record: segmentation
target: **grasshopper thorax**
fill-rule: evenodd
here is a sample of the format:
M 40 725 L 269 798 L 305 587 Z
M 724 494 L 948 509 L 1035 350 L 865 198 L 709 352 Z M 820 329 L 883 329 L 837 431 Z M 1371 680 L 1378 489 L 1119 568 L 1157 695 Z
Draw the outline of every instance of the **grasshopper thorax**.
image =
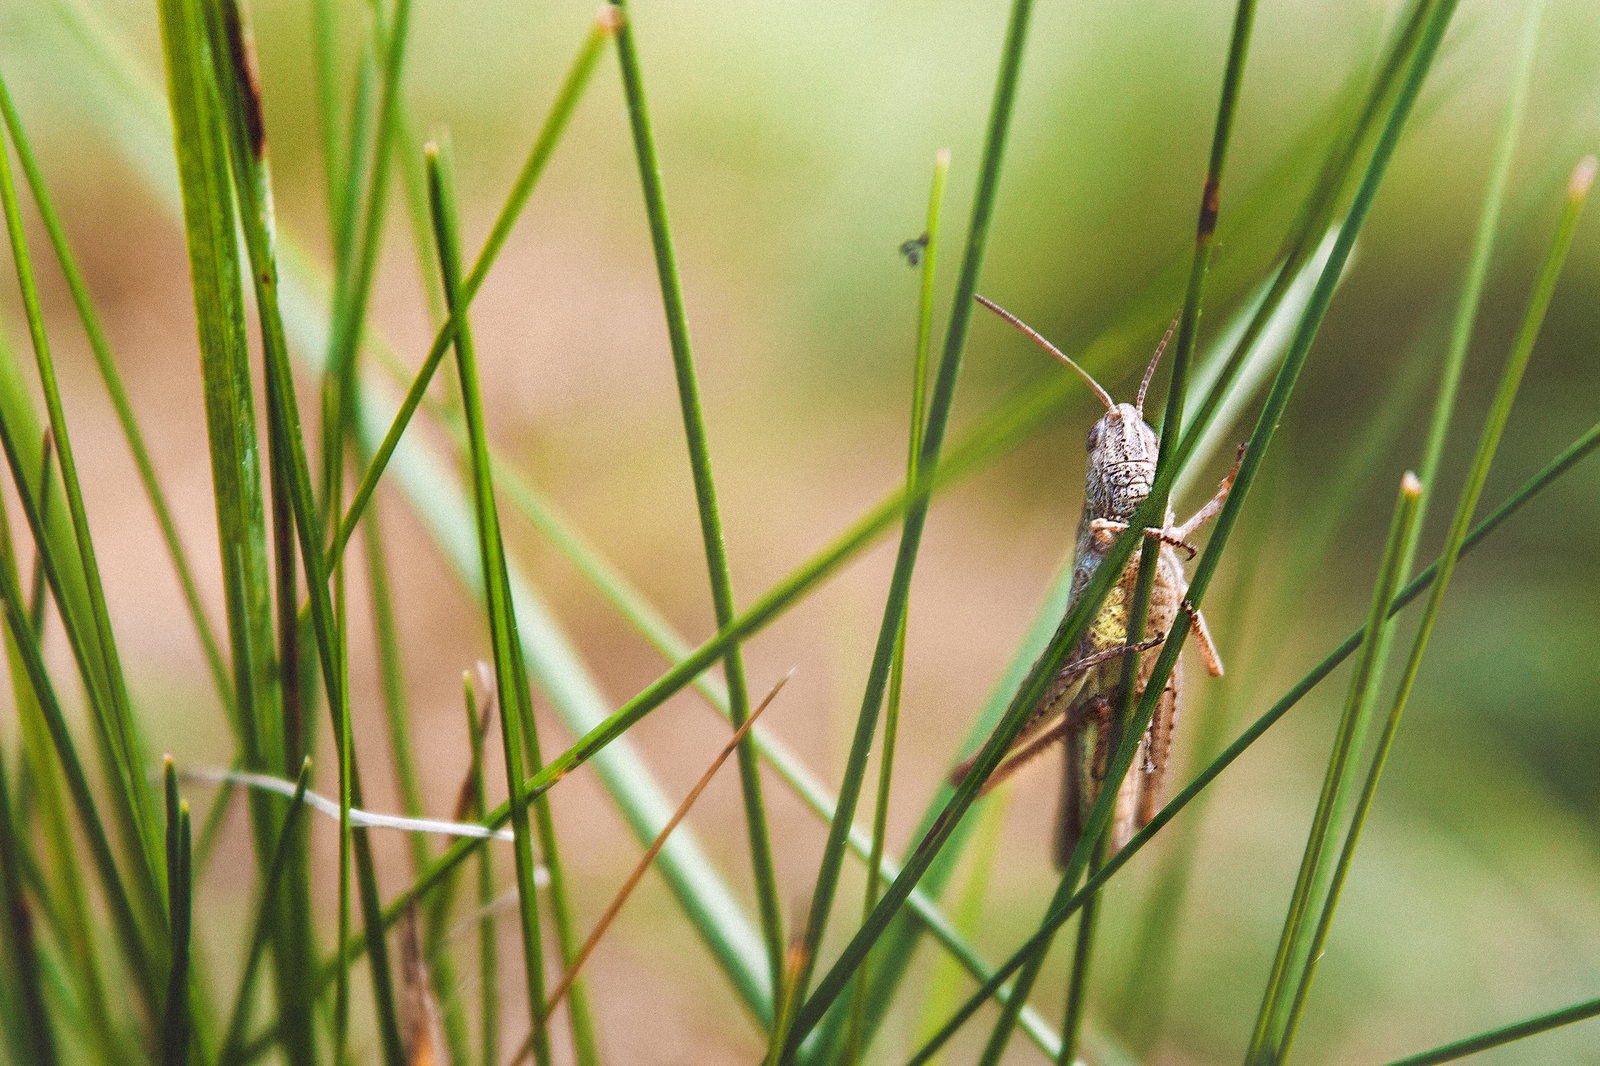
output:
M 1091 429 L 1087 441 L 1088 460 L 1085 478 L 1085 513 L 1091 517 L 1127 521 L 1143 503 L 1153 486 L 1160 441 L 1134 404 L 1114 404 Z

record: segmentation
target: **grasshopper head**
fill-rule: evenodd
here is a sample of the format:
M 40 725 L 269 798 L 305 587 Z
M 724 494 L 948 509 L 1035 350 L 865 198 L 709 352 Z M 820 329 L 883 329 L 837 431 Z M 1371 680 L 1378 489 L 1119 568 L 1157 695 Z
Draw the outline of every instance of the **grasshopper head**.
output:
M 1148 495 L 1154 480 L 1159 447 L 1158 436 L 1145 422 L 1134 404 L 1115 404 L 1090 430 L 1087 441 L 1088 459 L 1085 482 L 1086 512 L 1109 519 L 1125 520 L 1131 517 Z

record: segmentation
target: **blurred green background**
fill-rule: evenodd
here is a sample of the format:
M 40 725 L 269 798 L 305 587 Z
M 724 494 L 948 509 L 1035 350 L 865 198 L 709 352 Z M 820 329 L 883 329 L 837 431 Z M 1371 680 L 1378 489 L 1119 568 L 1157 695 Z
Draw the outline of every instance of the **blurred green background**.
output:
M 921 231 L 934 150 L 953 149 L 943 292 L 952 284 L 1006 13 L 1000 2 L 767 3 L 665 1 L 632 8 L 660 148 L 739 599 L 746 604 L 894 485 L 902 472 L 916 278 L 896 249 Z M 1305 1062 L 1377 1062 L 1598 994 L 1600 978 L 1600 470 L 1591 459 L 1493 537 L 1458 572 L 1350 882 L 1297 1049 Z M 1236 732 L 1362 620 L 1398 477 L 1417 460 L 1526 4 L 1468 0 L 1462 5 L 1322 333 L 1207 613 L 1231 674 L 1225 686 L 1192 674 L 1183 745 L 1206 715 L 1224 714 Z M 655 276 L 614 59 L 608 58 L 474 310 L 494 440 L 693 637 L 710 634 L 711 613 Z M 981 287 L 1070 352 L 1133 320 L 1120 360 L 1093 368 L 1121 400 L 1179 304 L 1233 9 L 1230 4 L 1039 3 Z M 124 152 L 140 133 L 127 92 L 78 77 L 77 44 L 46 0 L 6 0 L 0 7 L 0 61 L 59 197 L 189 539 L 221 615 L 188 282 L 179 225 Z M 1094 1021 L 1161 1063 L 1228 1062 L 1243 1052 L 1343 695 L 1340 672 L 1220 780 L 1207 812 L 1163 1014 L 1109 1022 L 1155 857 L 1141 856 L 1108 896 Z M 891 844 L 897 851 L 1072 540 L 1079 509 L 1087 405 L 935 506 L 913 594 L 908 688 Z M 1260 9 L 1229 168 L 1202 344 L 1264 277 L 1351 87 L 1363 84 L 1396 4 L 1299 0 Z M 471 243 L 481 239 L 595 10 L 591 2 L 465 2 L 416 4 L 403 90 L 419 129 L 454 139 Z M 1600 146 L 1600 12 L 1590 0 L 1551 0 L 1486 298 L 1422 554 L 1432 559 L 1575 162 Z M 226 762 L 228 747 L 156 536 L 57 278 L 48 277 L 66 382 L 112 598 L 151 744 L 194 762 Z M 649 884 L 595 964 L 596 999 L 613 1062 L 748 1061 L 758 1046 L 657 885 Z M 752 687 L 801 666 L 767 721 L 829 781 L 838 780 L 892 557 L 882 547 L 752 643 Z M 1593 208 L 1581 228 L 1484 497 L 1497 504 L 1600 414 L 1600 222 Z M 487 648 L 478 620 L 414 523 L 384 501 L 404 575 L 399 604 L 430 800 L 447 808 L 464 765 L 458 675 Z M 273 0 L 253 5 L 280 221 L 314 257 L 329 260 L 306 4 Z M 1029 931 L 1054 881 L 1045 851 L 1057 772 L 1048 759 L 1017 782 L 980 944 L 997 958 Z M 657 676 L 662 665 L 527 528 L 508 530 L 617 703 Z M 556 796 L 591 921 L 638 852 L 582 774 Z M 967 354 L 955 430 L 1059 369 L 997 322 L 977 320 Z M 413 366 L 431 338 L 427 303 L 397 198 L 373 318 Z M 671 791 L 683 792 L 720 745 L 726 730 L 682 696 L 636 734 Z M 809 891 L 823 830 L 771 780 L 785 898 Z M 151 4 L 108 1 L 91 7 L 154 84 L 160 56 Z M 1484 1062 L 1591 1062 L 1600 1056 L 1600 1023 L 1590 1022 L 1482 1057 Z M 745 865 L 732 775 L 717 781 L 693 820 L 731 871 Z M 1334 516 L 1329 551 L 1312 573 L 1279 565 L 1307 524 Z M 375 806 L 393 807 L 384 757 L 365 755 Z M 1035 1001 L 1055 1020 L 1065 967 L 1051 964 Z M 0 302 L 9 343 L 26 342 L 10 282 Z M 352 666 L 376 724 L 369 640 Z M 916 992 L 882 1046 L 888 1062 L 916 1017 Z M 401 848 L 386 839 L 387 890 L 399 887 Z M 1327 495 L 1352 471 L 1354 488 L 1330 513 Z

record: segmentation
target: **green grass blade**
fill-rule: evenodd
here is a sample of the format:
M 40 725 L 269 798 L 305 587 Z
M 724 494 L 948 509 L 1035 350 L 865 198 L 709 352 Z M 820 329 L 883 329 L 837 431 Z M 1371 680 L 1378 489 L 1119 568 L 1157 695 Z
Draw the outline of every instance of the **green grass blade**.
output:
M 462 283 L 463 314 L 475 296 L 533 190 L 580 101 L 609 36 L 619 23 L 609 4 L 601 12 L 585 43 L 581 46 L 522 169 L 471 270 Z M 459 323 L 453 314 L 438 332 L 399 410 L 375 448 L 329 550 L 330 563 L 339 558 L 413 414 L 425 395 L 435 370 L 453 341 Z
M 614 35 L 664 309 L 712 593 L 713 608 L 719 629 L 735 616 L 732 587 L 682 293 L 656 151 L 633 32 L 624 0 L 615 0 L 622 21 Z M 737 751 L 753 878 L 773 988 L 778 988 L 784 970 L 785 946 L 768 823 L 754 740 L 746 732 Z M 738 729 L 750 715 L 750 703 L 741 651 L 734 643 L 723 660 L 733 724 Z
M 142 748 L 132 713 L 110 622 L 47 336 L 24 234 L 8 153 L 0 149 L 0 192 L 13 258 L 70 517 L 78 568 L 82 572 L 88 620 L 64 605 L 60 612 L 81 668 L 96 723 L 110 761 L 108 771 L 120 802 L 116 805 L 126 844 L 142 861 L 135 869 L 137 896 L 154 894 L 158 861 L 151 819 L 150 791 L 144 778 Z M 51 549 L 41 532 L 43 523 L 30 520 L 42 557 Z M 60 569 L 60 562 L 44 557 L 47 572 Z M 13 474 L 19 485 L 24 479 L 13 462 Z
M 326 376 L 342 390 L 353 367 L 384 229 L 385 210 L 388 200 L 388 170 L 393 153 L 391 117 L 396 106 L 409 26 L 411 0 L 395 0 L 392 27 L 385 25 L 383 6 L 374 6 L 373 39 L 383 56 L 376 115 L 371 124 L 373 145 L 369 173 L 359 149 L 360 139 L 355 137 L 345 175 L 347 189 L 353 190 L 365 177 L 365 196 L 359 220 L 351 207 L 343 215 L 344 226 L 338 232 L 349 236 L 345 242 L 336 241 L 337 264 L 335 298 Z M 329 470 L 337 470 L 342 460 L 342 449 L 329 442 L 342 440 L 347 413 L 338 404 L 348 401 L 346 397 L 335 402 L 336 423 L 324 426 Z M 366 124 L 357 122 L 353 128 L 360 129 Z
M 272 634 L 265 545 L 265 522 L 246 340 L 240 266 L 235 239 L 233 193 L 212 75 L 204 53 L 207 46 L 204 13 L 195 2 L 168 0 L 161 5 L 163 37 L 198 331 L 227 618 L 241 728 L 240 741 L 253 768 L 281 767 L 261 749 L 261 739 L 271 735 Z
M 579 964 L 583 941 L 577 932 L 565 870 L 561 857 L 548 795 L 542 792 L 532 799 L 534 827 L 538 835 L 541 856 L 549 878 L 549 896 L 551 919 L 558 952 L 568 973 Z M 586 980 L 580 977 L 573 979 L 564 998 L 578 1066 L 598 1066 L 600 1055 Z M 541 767 L 543 761 L 538 742 L 530 692 L 521 654 L 513 656 L 517 684 L 525 696 L 521 701 L 522 727 L 529 767 Z M 507 601 L 512 602 L 508 583 Z
M 167 823 L 166 830 L 166 877 L 169 909 L 168 924 L 170 939 L 167 988 L 162 1024 L 161 1054 L 164 1066 L 184 1066 L 188 1058 L 191 1030 L 188 989 L 192 903 L 192 886 L 190 878 L 190 819 L 187 803 L 179 800 L 172 758 L 167 756 L 164 769 Z
M 939 370 L 927 412 L 918 471 L 930 472 L 938 467 L 972 312 L 973 301 L 995 203 L 1031 11 L 1031 0 L 1015 0 L 1008 20 L 963 257 Z M 821 938 L 826 926 L 881 704 L 893 651 L 928 510 L 928 497 L 921 493 L 908 500 L 898 553 L 854 737 L 841 783 L 838 804 L 825 847 L 802 940 L 802 964 L 793 996 L 804 997 L 808 992 Z M 780 1060 L 792 1056 L 800 1041 L 820 1017 L 809 1010 L 809 1002 L 787 1034 L 777 1034 L 773 1049 L 783 1048 Z
M 1425 514 L 1444 448 L 1449 424 L 1499 228 L 1500 213 L 1520 131 L 1527 108 L 1544 0 L 1532 0 L 1528 7 L 1506 107 L 1484 196 L 1466 275 L 1453 323 L 1444 371 L 1419 471 L 1424 487 L 1422 507 Z
M 18 1060 L 52 1066 L 59 1060 L 44 992 L 30 906 L 25 897 L 20 877 L 25 861 L 22 854 L 26 844 L 16 831 L 13 806 L 4 753 L 0 751 L 0 904 L 3 908 L 4 934 L 0 936 L 0 959 L 6 963 L 7 983 L 16 998 L 12 1023 L 7 1025 L 8 1037 Z
M 1387 1066 L 1435 1066 L 1560 1027 L 1600 1015 L 1600 999 L 1596 999 L 1446 1045 L 1392 1062 Z
M 944 187 L 952 156 L 948 149 L 941 149 L 936 155 L 926 226 L 920 241 L 921 270 L 907 464 L 907 481 L 915 482 L 924 426 L 927 378 L 933 314 L 933 290 L 939 240 L 939 223 Z M 887 822 L 904 674 L 909 605 L 901 617 L 892 655 L 879 768 L 878 788 L 873 811 L 872 847 L 868 857 L 862 919 L 869 917 L 877 901 L 881 878 L 874 872 L 881 870 L 886 844 Z M 871 961 L 870 956 L 862 963 L 862 975 L 855 981 L 851 998 L 844 1062 L 853 1066 L 861 1060 L 866 1028 L 867 993 Z
M 490 910 L 496 896 L 491 849 L 484 848 L 478 853 L 478 904 L 483 915 L 479 921 L 479 973 L 481 1066 L 496 1066 L 499 1061 L 499 1016 L 498 941 L 494 918 Z M 466 713 L 471 760 L 468 783 L 471 799 L 468 815 L 482 821 L 488 809 L 483 768 L 484 747 L 488 722 L 479 720 L 477 700 L 470 672 L 463 674 Z
M 528 808 L 530 797 L 523 768 L 523 730 L 525 723 L 525 688 L 518 683 L 519 642 L 493 490 L 471 332 L 464 317 L 459 320 L 455 342 L 464 410 L 472 446 L 471 463 L 479 542 L 493 648 L 514 847 L 526 988 L 534 1028 L 533 1051 L 537 1066 L 549 1066 L 551 1055 L 548 1031 L 542 1023 L 545 994 L 542 936 L 534 877 L 535 863 Z M 436 238 L 447 300 L 452 316 L 463 309 L 458 244 L 449 161 L 435 145 L 427 149 L 429 183 Z
M 239 1060 L 239 1054 L 248 1021 L 255 979 L 268 942 L 278 895 L 285 883 L 292 857 L 304 846 L 297 838 L 301 831 L 300 821 L 310 777 L 311 761 L 307 756 L 296 779 L 294 795 L 284 815 L 264 881 L 245 964 L 229 1017 L 228 1027 L 217 1060 L 220 1066 L 231 1066 Z
M 337 211 L 338 191 L 344 186 L 341 170 L 343 132 L 339 111 L 336 0 L 311 0 L 311 51 L 317 102 L 318 129 L 321 136 L 325 197 L 329 212 L 330 230 L 337 232 L 342 224 Z
M 1354 787 L 1353 761 L 1359 758 L 1392 634 L 1387 608 L 1405 577 L 1408 549 L 1414 536 L 1423 486 L 1408 472 L 1402 480 L 1364 629 L 1361 654 L 1354 671 L 1330 755 L 1329 763 L 1286 916 L 1278 950 L 1267 982 L 1246 1063 L 1275 1061 L 1279 1040 L 1285 1030 L 1290 974 L 1301 958 L 1308 958 L 1307 946 L 1313 934 L 1309 919 L 1322 893 L 1323 872 L 1328 866 L 1324 850 Z
M 81 271 L 71 250 L 29 143 L 4 82 L 0 78 L 0 110 L 26 180 L 90 344 L 91 349 L 162 534 L 222 705 L 232 716 L 236 713 L 233 691 L 217 638 L 201 602 L 195 579 L 123 383 Z
M 1438 577 L 1434 582 L 1403 674 L 1358 801 L 1314 937 L 1310 945 L 1292 1008 L 1274 1062 L 1286 1061 L 1322 951 L 1337 903 L 1380 777 L 1468 530 L 1551 298 L 1596 171 L 1596 158 L 1590 155 L 1579 164 L 1569 185 L 1567 204 L 1546 257 L 1492 405 L 1440 559 Z

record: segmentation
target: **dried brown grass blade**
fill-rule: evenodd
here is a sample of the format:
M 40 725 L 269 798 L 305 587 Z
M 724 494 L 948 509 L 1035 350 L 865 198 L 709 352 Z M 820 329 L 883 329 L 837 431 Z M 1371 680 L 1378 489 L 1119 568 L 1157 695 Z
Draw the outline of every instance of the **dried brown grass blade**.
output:
M 549 1021 L 604 935 L 663 847 L 669 836 L 688 813 L 703 791 L 765 710 L 794 673 L 792 668 L 773 687 L 731 738 L 688 794 L 646 851 L 574 958 L 572 965 L 547 1001 L 543 1017 L 537 1020 L 535 1029 L 522 1044 L 510 1066 L 522 1066 L 531 1053 L 534 1034 Z

